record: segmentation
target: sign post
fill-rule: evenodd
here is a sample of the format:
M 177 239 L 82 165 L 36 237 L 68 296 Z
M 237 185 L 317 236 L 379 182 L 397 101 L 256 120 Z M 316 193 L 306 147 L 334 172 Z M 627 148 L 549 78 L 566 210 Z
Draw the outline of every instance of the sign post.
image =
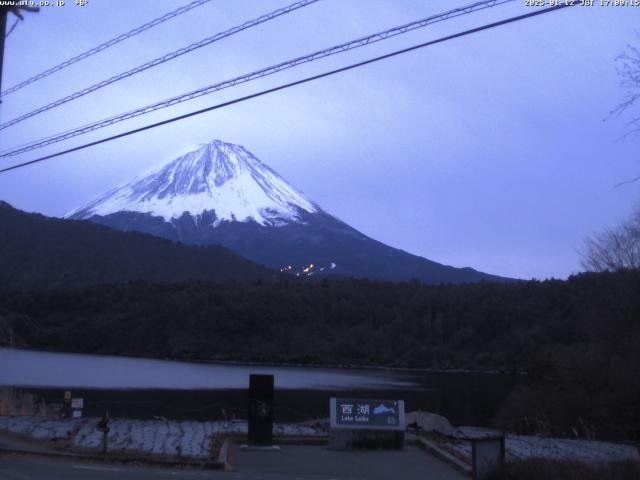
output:
M 330 398 L 330 423 L 331 429 L 329 447 L 335 449 L 362 448 L 387 448 L 402 449 L 404 445 L 405 421 L 404 400 L 387 400 L 340 398 Z
M 251 446 L 271 447 L 273 443 L 273 424 L 274 416 L 273 409 L 274 387 L 274 375 L 268 375 L 250 374 L 249 402 L 248 443 Z
M 65 418 L 71 418 L 72 414 L 72 408 L 71 404 L 72 398 L 72 392 L 68 390 L 67 390 L 65 391 L 64 392 L 64 398 L 63 396 L 64 401 L 62 411 L 62 417 Z
M 502 473 L 505 457 L 505 439 L 503 435 L 494 435 L 475 438 L 471 438 L 472 450 L 472 476 L 473 480 L 483 480 L 497 474 Z
M 102 454 L 106 454 L 108 449 L 108 434 L 110 430 L 109 425 L 109 421 L 108 410 L 99 422 L 98 421 L 97 427 L 103 434 Z

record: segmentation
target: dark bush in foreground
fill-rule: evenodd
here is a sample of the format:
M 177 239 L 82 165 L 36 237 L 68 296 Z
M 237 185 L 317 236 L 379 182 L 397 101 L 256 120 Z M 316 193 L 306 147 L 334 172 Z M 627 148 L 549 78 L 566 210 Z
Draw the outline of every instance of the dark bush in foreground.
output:
M 636 480 L 640 479 L 640 462 L 628 461 L 620 461 L 603 464 L 591 464 L 577 461 L 565 460 L 554 460 L 538 458 L 508 462 L 502 475 L 498 474 L 491 476 L 489 480 Z

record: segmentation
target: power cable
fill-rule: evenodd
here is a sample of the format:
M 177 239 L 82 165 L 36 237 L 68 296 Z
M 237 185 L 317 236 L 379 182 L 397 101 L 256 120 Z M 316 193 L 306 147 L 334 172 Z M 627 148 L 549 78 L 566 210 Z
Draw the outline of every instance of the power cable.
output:
M 336 69 L 258 92 L 172 118 L 105 138 L 32 160 L 1 169 L 0 173 L 7 172 L 66 154 L 111 141 L 194 116 L 259 97 L 295 86 L 299 85 L 347 71 L 409 52 L 429 46 L 500 26 L 512 23 L 575 5 L 577 3 L 567 3 L 546 8 L 485 25 L 416 45 Z
M 458 8 L 363 37 L 300 57 L 208 86 L 174 97 L 80 127 L 35 141 L 25 146 L 15 147 L 11 150 L 0 154 L 0 157 L 9 157 L 40 148 L 126 120 L 187 101 L 217 91 L 264 77 L 306 63 L 368 45 L 436 23 L 467 14 L 515 1 L 516 0 L 484 0 L 462 7 Z
M 166 21 L 189 11 L 212 0 L 196 0 L 177 9 L 167 13 L 153 20 L 127 32 L 109 40 L 99 45 L 69 59 L 19 83 L 1 92 L 0 96 L 3 97 L 21 89 L 28 85 L 44 78 L 69 66 L 104 50 L 125 40 L 141 33 Z
M 236 26 L 223 32 L 220 32 L 194 43 L 162 56 L 129 70 L 116 75 L 76 92 L 15 118 L 0 125 L 0 131 L 34 116 L 69 102 L 119 81 L 171 60 L 205 46 L 253 27 L 317 2 L 318 0 L 299 0 L 297 2 Z

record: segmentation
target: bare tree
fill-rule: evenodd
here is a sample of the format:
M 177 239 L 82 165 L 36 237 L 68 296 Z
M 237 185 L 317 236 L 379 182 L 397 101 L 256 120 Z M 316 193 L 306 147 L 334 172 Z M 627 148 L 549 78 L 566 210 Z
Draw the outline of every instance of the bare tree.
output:
M 628 43 L 626 50 L 616 58 L 617 66 L 616 70 L 620 81 L 620 85 L 625 92 L 621 102 L 610 112 L 610 115 L 621 114 L 629 109 L 640 101 L 640 48 Z M 629 122 L 629 128 L 622 138 L 640 135 L 640 116 L 634 114 Z M 633 178 L 617 183 L 616 187 L 626 184 L 634 183 L 640 180 L 640 175 Z M 640 39 L 640 33 L 636 32 L 636 36 Z
M 589 271 L 613 271 L 631 269 L 640 269 L 640 206 L 634 210 L 631 217 L 615 229 L 609 229 L 601 233 L 593 235 L 585 240 L 584 249 L 580 252 L 582 259 L 582 267 Z
M 601 233 L 593 235 L 585 239 L 583 248 L 580 253 L 582 266 L 588 271 L 613 271 L 629 269 L 640 269 L 640 205 L 634 211 L 630 218 L 614 229 L 608 229 Z M 640 102 L 640 48 L 629 43 L 626 50 L 616 58 L 618 75 L 620 79 L 620 85 L 625 91 L 623 99 L 613 110 L 611 114 L 621 114 Z M 624 137 L 640 135 L 640 115 L 634 115 L 629 124 L 630 128 Z M 634 178 L 618 183 L 616 187 L 626 184 L 634 183 L 640 180 L 640 174 Z M 640 40 L 640 33 L 636 32 L 637 36 Z
M 616 58 L 617 66 L 617 72 L 620 79 L 620 85 L 625 91 L 623 99 L 613 110 L 611 114 L 621 114 L 640 100 L 640 49 L 634 45 L 628 44 L 626 50 Z M 631 121 L 632 130 L 628 133 L 638 133 L 640 126 L 640 118 L 636 116 Z

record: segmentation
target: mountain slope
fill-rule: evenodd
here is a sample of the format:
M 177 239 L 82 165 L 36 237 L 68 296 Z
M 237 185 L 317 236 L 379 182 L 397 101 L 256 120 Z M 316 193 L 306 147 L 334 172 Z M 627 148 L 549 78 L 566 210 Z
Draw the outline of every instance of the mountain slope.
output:
M 77 287 L 101 283 L 122 283 L 136 280 L 171 282 L 193 279 L 217 281 L 249 281 L 261 278 L 267 279 L 276 275 L 271 270 L 244 259 L 220 246 L 197 247 L 184 245 L 160 238 L 135 232 L 120 232 L 91 222 L 56 219 L 17 210 L 7 203 L 0 201 L 0 283 L 0 288 L 58 288 Z
M 416 278 L 428 283 L 454 283 L 504 279 L 467 268 L 454 268 L 390 247 L 368 237 L 321 209 L 318 205 L 288 184 L 285 180 L 243 147 L 216 140 L 174 160 L 162 168 L 106 193 L 87 205 L 68 213 L 69 218 L 86 219 L 122 230 L 135 230 L 195 245 L 220 244 L 247 258 L 274 268 L 301 275 L 332 273 L 341 275 L 398 281 Z
M 106 193 L 86 206 L 65 215 L 72 218 L 89 218 L 94 215 L 103 216 L 122 211 L 130 211 L 149 214 L 169 222 L 187 212 L 196 215 L 215 208 L 216 217 L 212 224 L 213 228 L 223 222 L 239 222 L 252 221 L 264 226 L 278 226 L 299 220 L 299 212 L 315 213 L 321 209 L 294 189 L 274 171 L 241 146 L 215 141 L 176 159 L 157 171 Z

